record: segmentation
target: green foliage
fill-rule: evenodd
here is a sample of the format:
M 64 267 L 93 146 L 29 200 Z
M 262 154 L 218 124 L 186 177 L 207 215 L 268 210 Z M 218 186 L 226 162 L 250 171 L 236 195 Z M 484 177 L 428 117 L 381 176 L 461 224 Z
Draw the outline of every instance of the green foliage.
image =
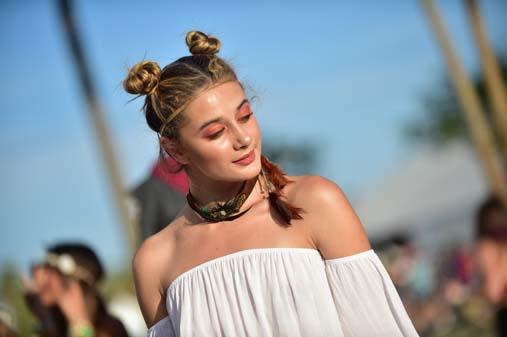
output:
M 406 124 L 402 130 L 403 134 L 408 141 L 412 143 L 422 143 L 434 145 L 441 145 L 456 139 L 461 139 L 469 141 L 470 137 L 464 111 L 454 88 L 448 74 L 438 84 L 434 86 L 424 94 L 421 100 L 421 108 L 422 112 L 417 120 L 411 121 Z M 473 84 L 479 96 L 482 105 L 484 109 L 487 120 L 492 127 L 498 145 L 501 141 L 498 130 L 494 122 L 491 106 L 487 95 L 485 78 L 481 72 L 472 76 Z M 499 58 L 501 70 L 503 77 L 504 83 L 507 83 L 507 55 Z
M 467 139 L 468 135 L 465 121 L 465 117 L 451 84 L 446 79 L 445 83 L 440 85 L 439 89 L 425 95 L 422 100 L 422 104 L 424 112 L 423 118 L 419 120 L 410 122 L 405 126 L 404 133 L 408 140 L 415 143 L 430 143 L 436 145 L 443 144 L 454 139 Z
M 28 309 L 25 303 L 22 291 L 21 282 L 21 276 L 18 270 L 12 265 L 9 264 L 2 267 L 0 277 L 0 302 L 6 305 L 9 312 L 13 316 L 16 332 L 21 336 L 33 336 L 33 329 L 36 324 L 36 320 Z

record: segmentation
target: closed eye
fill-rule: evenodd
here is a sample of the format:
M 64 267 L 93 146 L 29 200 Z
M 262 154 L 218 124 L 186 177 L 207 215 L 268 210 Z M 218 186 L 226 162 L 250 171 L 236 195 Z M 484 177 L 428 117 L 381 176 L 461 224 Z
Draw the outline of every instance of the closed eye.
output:
M 221 130 L 207 137 L 210 139 L 215 139 L 217 138 L 223 133 L 224 129 L 221 129 Z
M 249 114 L 244 116 L 240 118 L 240 121 L 244 121 L 244 122 L 248 121 L 253 114 L 254 113 L 249 113 Z

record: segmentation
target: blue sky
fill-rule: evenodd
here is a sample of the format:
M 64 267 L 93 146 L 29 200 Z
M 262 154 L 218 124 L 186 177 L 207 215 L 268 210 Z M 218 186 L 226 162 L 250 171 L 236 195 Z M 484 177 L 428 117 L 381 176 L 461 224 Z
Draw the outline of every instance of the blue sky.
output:
M 417 117 L 421 95 L 437 84 L 445 68 L 440 53 L 418 1 L 304 2 L 284 1 L 279 2 L 201 1 L 184 2 L 76 1 L 75 12 L 89 61 L 114 142 L 126 185 L 133 186 L 145 176 L 158 149 L 155 135 L 149 130 L 140 109 L 141 101 L 126 104 L 131 97 L 122 91 L 121 83 L 128 67 L 143 58 L 156 60 L 163 66 L 188 53 L 184 41 L 185 32 L 196 29 L 215 34 L 222 42 L 221 55 L 232 63 L 241 78 L 261 97 L 254 107 L 265 137 L 313 142 L 320 148 L 321 162 L 316 172 L 337 182 L 352 200 L 369 184 L 385 174 L 413 151 L 401 138 L 400 129 L 405 122 Z M 100 156 L 61 27 L 55 4 L 49 1 L 10 2 L 0 3 L 1 80 L 0 85 L 0 182 L 3 188 L 0 198 L 0 263 L 9 259 L 25 269 L 29 260 L 39 257 L 44 246 L 59 239 L 81 239 L 91 244 L 111 268 L 129 261 Z M 458 53 L 469 70 L 477 69 L 477 61 L 462 1 L 440 1 L 440 6 Z M 481 9 L 491 38 L 497 47 L 506 36 L 505 15 L 507 6 L 500 1 L 480 1 Z

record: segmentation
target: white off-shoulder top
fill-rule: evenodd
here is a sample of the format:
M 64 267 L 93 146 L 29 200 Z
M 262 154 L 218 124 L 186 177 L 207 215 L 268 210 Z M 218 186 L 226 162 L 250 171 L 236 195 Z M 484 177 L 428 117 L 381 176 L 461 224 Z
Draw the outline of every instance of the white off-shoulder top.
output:
M 240 337 L 244 336 L 255 337 L 405 337 L 418 335 L 385 268 L 373 249 L 342 258 L 323 260 L 318 250 L 308 248 L 254 248 L 240 251 L 207 261 L 183 273 L 172 282 L 167 290 L 166 304 L 168 315 L 148 329 L 148 337 Z

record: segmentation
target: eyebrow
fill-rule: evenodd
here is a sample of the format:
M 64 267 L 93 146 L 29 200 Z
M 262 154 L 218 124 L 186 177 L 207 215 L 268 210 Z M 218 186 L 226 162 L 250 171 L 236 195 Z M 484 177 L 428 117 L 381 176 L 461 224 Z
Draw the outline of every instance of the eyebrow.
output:
M 219 121 L 222 120 L 222 117 L 218 117 L 208 121 L 201 125 L 200 129 L 199 127 L 199 131 L 200 131 L 207 127 L 207 126 L 211 124 Z M 236 107 L 236 111 L 239 111 L 244 104 L 249 102 L 247 98 L 243 99 L 241 103 Z

